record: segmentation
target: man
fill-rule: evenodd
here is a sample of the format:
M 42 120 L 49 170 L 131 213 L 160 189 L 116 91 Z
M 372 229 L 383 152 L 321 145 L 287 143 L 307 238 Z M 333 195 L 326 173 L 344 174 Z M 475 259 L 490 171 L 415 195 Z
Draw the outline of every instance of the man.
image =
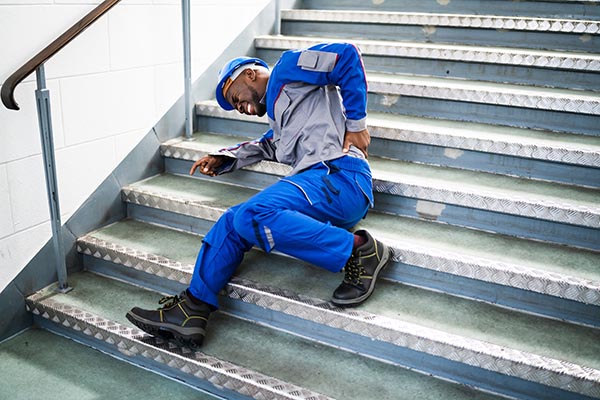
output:
M 227 284 L 246 252 L 256 245 L 267 252 L 275 249 L 333 272 L 345 271 L 345 278 L 332 295 L 333 303 L 340 306 L 355 306 L 366 300 L 372 294 L 378 275 L 390 259 L 390 250 L 364 230 L 353 233 L 348 231 L 365 216 L 373 201 L 371 172 L 366 159 L 370 138 L 366 125 L 367 83 L 360 53 L 354 45 L 343 43 L 323 43 L 307 49 L 285 52 L 270 73 L 266 62 L 256 58 L 240 57 L 227 62 L 220 72 L 216 93 L 217 102 L 224 109 L 257 116 L 268 115 L 270 128 L 261 138 L 221 150 L 196 161 L 190 171 L 212 176 L 232 171 L 262 160 L 273 160 L 293 166 L 291 174 L 241 204 L 228 209 L 204 238 L 189 288 L 179 295 L 161 299 L 162 308 L 158 310 L 143 310 L 136 307 L 127 313 L 127 318 L 138 327 L 152 334 L 172 337 L 186 344 L 197 346 L 202 345 L 209 314 L 218 308 L 218 293 Z

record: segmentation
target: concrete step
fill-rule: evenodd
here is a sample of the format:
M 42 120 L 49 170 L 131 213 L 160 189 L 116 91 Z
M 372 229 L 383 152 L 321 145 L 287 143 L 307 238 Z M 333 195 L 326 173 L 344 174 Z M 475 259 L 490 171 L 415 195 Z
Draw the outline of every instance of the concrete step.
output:
M 600 187 L 600 137 L 589 136 L 476 123 L 461 122 L 373 112 L 368 115 L 369 131 L 373 140 L 369 150 L 371 155 L 408 161 L 546 180 L 592 187 Z M 222 110 L 215 101 L 207 100 L 196 104 L 197 127 L 203 131 L 219 133 L 243 132 L 249 136 L 257 137 L 268 130 L 267 116 L 259 118 Z
M 439 221 L 512 235 L 595 249 L 600 249 L 597 238 L 600 225 L 600 208 L 597 203 L 598 190 L 491 174 L 404 162 L 375 157 L 369 157 L 376 195 L 376 209 L 390 213 Z M 161 145 L 168 173 L 187 174 L 193 161 L 206 154 L 242 141 L 246 138 L 204 134 L 196 135 L 194 141 L 173 140 Z M 254 177 L 241 171 L 221 176 L 223 181 L 239 182 L 261 188 L 278 180 L 278 176 L 283 176 L 290 172 L 290 167 L 272 162 L 261 162 L 244 169 L 256 173 Z
M 160 371 L 167 375 L 208 392 L 230 399 L 264 398 L 273 399 L 397 399 L 399 393 L 406 398 L 427 398 L 434 399 L 457 398 L 491 399 L 495 398 L 460 385 L 446 382 L 315 342 L 304 338 L 239 319 L 221 312 L 213 313 L 204 347 L 197 351 L 152 337 L 131 326 L 123 316 L 133 304 L 145 308 L 156 308 L 160 294 L 88 273 L 72 275 L 71 281 L 76 288 L 68 294 L 54 294 L 51 288 L 34 294 L 27 299 L 28 308 L 33 313 L 37 323 L 49 330 L 71 337 L 137 364 Z M 348 385 L 357 376 L 369 376 L 377 379 L 366 379 L 359 385 Z
M 600 259 L 597 253 L 532 242 L 437 224 L 372 213 L 358 227 L 367 229 L 393 249 L 393 262 L 384 272 L 383 278 L 391 282 L 400 282 L 529 312 L 592 326 L 600 326 L 600 274 L 595 267 Z M 84 255 L 85 268 L 105 274 L 114 273 L 114 264 L 122 265 L 182 284 L 188 284 L 200 243 L 199 235 L 207 232 L 214 216 L 197 214 L 192 218 L 198 220 L 193 234 L 173 229 L 187 229 L 182 225 L 175 223 L 174 212 L 157 206 L 154 210 L 131 213 L 142 220 L 152 215 L 151 221 L 171 225 L 172 229 L 132 220 L 122 222 L 78 238 L 78 251 Z M 159 290 L 166 284 L 147 277 L 146 283 Z M 251 253 L 254 260 L 258 253 Z
M 501 380 L 507 379 L 513 386 L 501 385 L 502 394 L 520 397 L 525 391 L 537 398 L 568 398 L 580 395 L 595 396 L 600 388 L 599 364 L 594 355 L 600 345 L 598 330 L 519 313 L 481 303 L 390 282 L 382 281 L 372 298 L 358 309 L 340 309 L 325 301 L 341 279 L 340 275 L 319 270 L 286 257 L 251 251 L 235 277 L 223 292 L 222 304 L 225 311 L 318 340 L 449 379 L 459 376 L 470 385 L 494 391 Z M 164 228 L 132 221 L 112 225 L 81 240 L 79 245 L 86 257 L 86 267 L 146 285 L 150 278 L 139 275 L 153 276 L 156 285 L 165 285 L 166 290 L 176 291 L 187 284 L 195 253 L 200 243 L 200 237 L 179 231 L 164 233 Z
M 369 95 L 369 110 L 380 112 L 492 124 L 584 134 L 597 136 L 600 132 L 597 128 L 600 122 L 600 96 L 592 92 L 495 83 L 421 76 L 368 73 Z
M 600 22 L 596 20 L 587 20 L 489 15 L 449 14 L 347 10 L 318 10 L 299 9 L 281 11 L 282 34 L 286 35 L 334 37 L 348 39 L 369 38 L 375 40 L 396 40 L 435 43 L 448 43 L 491 46 L 500 46 L 539 49 L 557 49 L 594 52 L 600 44 Z
M 303 0 L 302 7 L 306 9 L 330 9 L 407 12 L 426 13 L 432 12 L 439 13 L 486 15 L 519 16 L 589 19 L 600 20 L 600 11 L 596 0 L 525 0 L 516 2 L 509 0 L 497 0 L 473 2 L 472 0 L 447 0 L 433 1 L 411 0 L 395 0 L 387 1 L 375 0 L 368 2 L 359 2 L 352 0 Z
M 484 81 L 600 91 L 600 55 L 591 53 L 524 49 L 512 47 L 500 47 L 495 43 L 491 45 L 465 45 L 411 42 L 402 37 L 397 37 L 394 41 L 384 40 L 366 40 L 362 38 L 348 39 L 360 48 L 366 68 L 370 71 L 375 71 L 399 74 L 413 74 Z M 257 54 L 268 62 L 273 63 L 278 59 L 282 51 L 289 49 L 305 48 L 317 43 L 334 41 L 337 35 L 316 37 L 302 36 L 262 36 L 255 39 Z M 338 32 L 344 32 L 339 26 Z

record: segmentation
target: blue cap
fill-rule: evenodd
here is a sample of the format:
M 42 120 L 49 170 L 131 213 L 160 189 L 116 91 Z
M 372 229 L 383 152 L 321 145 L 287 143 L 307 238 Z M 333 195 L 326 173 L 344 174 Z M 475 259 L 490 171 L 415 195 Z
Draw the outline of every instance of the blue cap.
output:
M 223 95 L 223 88 L 228 78 L 230 78 L 234 71 L 247 64 L 254 64 L 269 68 L 266 62 L 258 58 L 244 57 L 234 58 L 226 63 L 219 72 L 218 83 L 216 89 L 216 98 L 218 103 L 223 109 L 229 111 L 235 108 L 227 101 Z

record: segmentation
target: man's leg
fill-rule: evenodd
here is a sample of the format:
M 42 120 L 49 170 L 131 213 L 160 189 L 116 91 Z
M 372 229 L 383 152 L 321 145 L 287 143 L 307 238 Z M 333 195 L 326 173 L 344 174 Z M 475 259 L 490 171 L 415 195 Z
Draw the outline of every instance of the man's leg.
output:
M 190 287 L 178 295 L 164 298 L 159 302 L 163 307 L 157 310 L 146 310 L 135 307 L 127 313 L 127 317 L 130 321 L 141 329 L 151 334 L 175 339 L 187 345 L 200 346 L 204 339 L 206 327 L 210 313 L 218 307 L 217 295 L 220 290 L 227 282 L 241 261 L 245 252 L 253 246 L 239 236 L 233 228 L 232 219 L 239 205 L 226 211 L 215 224 L 204 239 L 196 263 Z
M 361 161 L 348 157 L 329 164 L 322 164 L 273 185 L 243 204 L 235 214 L 234 223 L 236 231 L 249 242 L 253 242 L 266 251 L 277 250 L 334 272 L 345 270 L 345 279 L 333 294 L 333 302 L 342 306 L 352 306 L 360 304 L 372 294 L 379 274 L 388 263 L 391 255 L 386 245 L 376 240 L 367 231 L 357 231 L 354 236 L 346 230 L 355 225 L 367 212 L 371 198 L 371 180 L 367 163 L 365 172 L 355 168 Z
M 199 252 L 188 291 L 196 298 L 210 304 L 214 309 L 218 308 L 218 293 L 228 282 L 243 259 L 244 253 L 251 249 L 254 243 L 245 240 L 234 228 L 234 217 L 244 202 L 227 210 L 218 220 L 205 237 Z

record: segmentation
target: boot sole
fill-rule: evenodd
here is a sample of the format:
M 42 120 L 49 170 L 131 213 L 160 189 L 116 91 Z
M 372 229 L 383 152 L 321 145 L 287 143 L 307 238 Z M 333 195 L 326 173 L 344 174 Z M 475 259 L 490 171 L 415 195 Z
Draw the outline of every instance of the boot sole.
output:
M 373 292 L 375 288 L 379 273 L 386 267 L 389 261 L 391 256 L 391 252 L 388 247 L 388 246 L 380 242 L 378 242 L 381 246 L 384 252 L 382 259 L 377 266 L 373 274 L 373 278 L 369 287 L 366 293 L 359 297 L 352 299 L 338 299 L 332 298 L 332 303 L 338 306 L 343 307 L 347 307 L 356 306 L 362 303 L 368 299 Z
M 136 326 L 145 332 L 154 336 L 158 336 L 164 339 L 176 341 L 179 344 L 190 347 L 200 347 L 203 342 L 205 334 L 205 330 L 201 328 L 183 328 L 176 325 L 161 323 L 157 323 L 154 321 L 148 320 L 129 311 L 126 315 L 127 319 Z M 180 332 L 181 329 L 185 330 L 185 333 Z

